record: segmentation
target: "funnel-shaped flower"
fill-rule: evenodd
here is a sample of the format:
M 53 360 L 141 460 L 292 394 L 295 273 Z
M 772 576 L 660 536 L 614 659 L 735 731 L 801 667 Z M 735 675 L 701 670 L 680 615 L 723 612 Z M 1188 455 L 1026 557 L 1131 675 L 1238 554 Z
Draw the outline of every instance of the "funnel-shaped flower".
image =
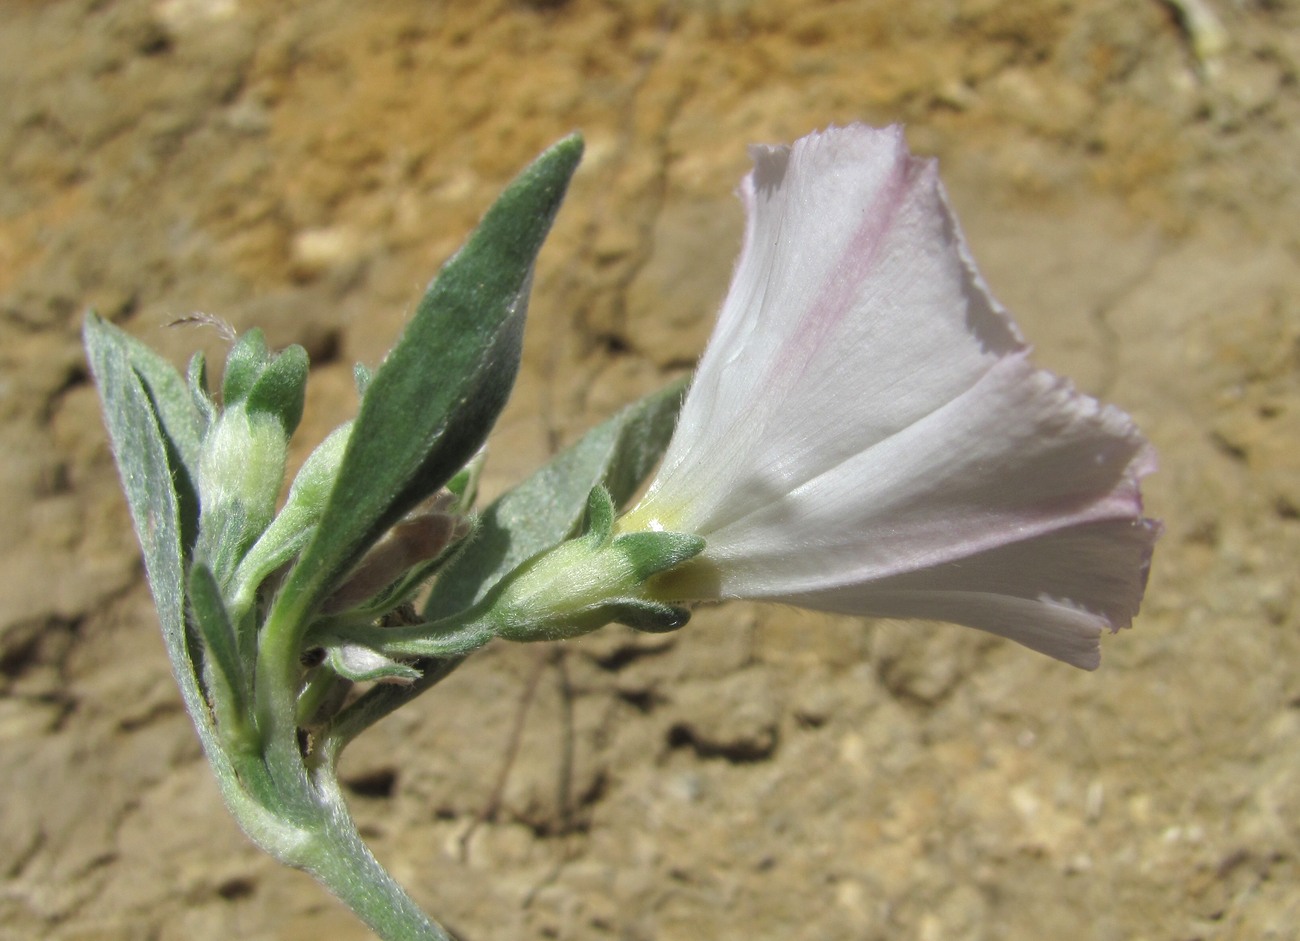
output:
M 850 614 L 943 619 L 990 631 L 1083 668 L 1098 666 L 1100 632 L 1127 626 L 1138 609 L 1159 524 L 1143 518 L 1138 480 L 1155 467 L 1153 451 L 1127 415 L 1077 392 L 1065 381 L 1030 364 L 1027 344 L 979 276 L 938 179 L 935 163 L 909 155 L 900 129 L 855 126 L 807 136 L 792 147 L 754 148 L 755 168 L 740 187 L 748 218 L 742 255 L 661 468 L 645 499 L 618 524 L 621 531 L 661 529 L 698 534 L 708 546 L 697 558 L 660 577 L 654 593 L 665 600 L 757 598 Z

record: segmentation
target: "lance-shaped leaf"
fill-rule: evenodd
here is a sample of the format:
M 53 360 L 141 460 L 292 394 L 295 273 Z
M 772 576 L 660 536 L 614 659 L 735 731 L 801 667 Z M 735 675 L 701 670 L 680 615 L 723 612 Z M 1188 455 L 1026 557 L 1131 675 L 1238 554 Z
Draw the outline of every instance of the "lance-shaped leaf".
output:
M 424 498 L 447 482 L 478 450 L 508 397 L 518 369 L 523 325 L 535 259 L 582 153 L 582 141 L 576 134 L 553 146 L 506 189 L 463 248 L 445 266 L 427 292 L 402 337 L 369 382 L 336 482 L 318 528 L 283 591 L 280 615 L 298 623 L 379 536 Z
M 629 406 L 600 425 L 485 510 L 475 535 L 441 573 L 425 610 L 430 620 L 452 615 L 480 600 L 495 583 L 530 557 L 570 537 L 583 520 L 593 488 L 604 486 L 617 506 L 631 499 L 658 461 L 674 429 L 685 383 L 680 381 Z
M 212 691 L 211 695 L 221 721 L 237 720 L 246 710 L 250 696 L 249 672 L 241 656 L 235 630 L 230 620 L 216 579 L 211 570 L 201 563 L 197 563 L 191 568 L 189 580 L 189 603 L 194 622 L 203 640 L 205 657 L 215 672 L 211 682 L 225 686 Z
M 185 552 L 189 551 L 197 534 L 198 504 L 196 484 L 202 435 L 206 420 L 195 403 L 187 383 L 169 361 L 118 328 L 91 312 L 85 318 L 83 339 L 105 410 L 107 420 L 111 394 L 116 407 L 125 407 L 125 375 L 118 367 L 123 363 L 138 375 L 163 439 L 180 516 L 180 534 Z M 117 384 L 111 391 L 104 383 L 110 373 Z M 122 470 L 122 454 L 115 449 L 114 454 Z
M 176 455 L 192 444 L 183 437 L 187 424 L 184 410 L 193 408 L 185 385 L 163 360 L 91 313 L 85 321 L 84 340 L 93 376 L 101 397 L 111 448 L 119 469 L 133 522 L 138 536 L 167 651 L 183 700 L 225 791 L 236 778 L 216 734 L 199 683 L 185 632 L 185 591 L 180 506 L 175 488 L 177 481 Z M 181 441 L 175 440 L 167 433 L 177 428 Z

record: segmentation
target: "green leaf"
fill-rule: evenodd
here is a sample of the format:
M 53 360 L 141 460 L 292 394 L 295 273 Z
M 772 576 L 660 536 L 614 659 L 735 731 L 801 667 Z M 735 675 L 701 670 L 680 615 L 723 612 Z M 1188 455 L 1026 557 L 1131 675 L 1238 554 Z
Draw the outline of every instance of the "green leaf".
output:
M 191 408 L 187 390 L 173 369 L 176 385 L 169 386 L 165 371 L 157 368 L 161 358 L 91 313 L 86 318 L 83 335 L 92 372 L 102 400 L 107 430 L 145 562 L 146 572 L 163 632 L 165 645 L 184 703 L 225 792 L 234 785 L 236 775 L 217 736 L 198 681 L 187 638 L 185 622 L 185 590 L 179 501 L 173 488 L 175 469 L 172 456 L 180 448 L 170 448 L 168 435 L 163 431 L 167 415 L 176 427 L 186 427 L 178 401 Z M 152 397 L 145 388 L 148 381 L 154 380 Z
M 223 688 L 213 691 L 213 699 L 219 714 L 236 721 L 245 714 L 250 698 L 251 689 L 248 679 L 250 664 L 246 665 L 241 656 L 235 630 L 229 618 L 218 584 L 211 570 L 201 563 L 191 567 L 189 582 L 189 603 L 196 624 L 203 639 L 205 656 L 219 674 Z
M 203 416 L 193 401 L 188 384 L 170 362 L 139 341 L 91 312 L 86 315 L 83 337 L 93 371 L 97 360 L 103 365 L 105 357 L 123 358 L 140 377 L 154 410 L 166 443 L 175 461 L 174 471 L 186 479 L 177 481 L 182 501 L 198 506 L 194 488 L 203 430 L 206 424 Z M 105 390 L 101 384 L 100 393 L 106 404 Z
M 435 584 L 424 615 L 432 621 L 462 611 L 484 597 L 493 585 L 529 558 L 571 537 L 583 519 L 593 488 L 604 486 L 616 505 L 623 505 L 636 493 L 661 456 L 673 432 L 686 383 L 680 381 L 628 407 L 596 428 L 485 510 L 475 536 L 444 569 Z
M 593 430 L 483 512 L 476 534 L 455 554 L 435 581 L 425 617 L 432 621 L 458 613 L 483 597 L 498 581 L 524 561 L 570 537 L 582 521 L 592 489 L 603 485 L 619 506 L 632 498 L 659 460 L 672 435 L 687 383 L 682 379 L 628 407 Z M 378 686 L 369 690 L 340 714 L 326 734 L 326 749 L 335 757 L 357 734 L 441 681 L 463 661 L 463 654 L 446 654 L 437 659 L 422 658 L 416 664 L 424 673 L 411 687 Z M 661 624 L 673 623 L 679 616 L 665 613 Z
M 582 151 L 581 139 L 575 135 L 553 146 L 508 187 L 467 242 L 434 280 L 403 335 L 369 382 L 337 479 L 319 526 L 287 582 L 274 615 L 298 624 L 375 540 L 420 501 L 443 485 L 475 455 L 506 401 L 518 368 L 523 324 L 535 258 L 555 216 Z

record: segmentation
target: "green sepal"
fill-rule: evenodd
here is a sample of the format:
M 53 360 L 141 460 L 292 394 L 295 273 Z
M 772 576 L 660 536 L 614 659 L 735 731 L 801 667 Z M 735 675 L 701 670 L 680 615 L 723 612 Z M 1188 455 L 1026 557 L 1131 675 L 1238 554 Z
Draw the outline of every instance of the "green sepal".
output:
M 609 542 L 612 536 L 616 512 L 612 497 L 604 486 L 595 486 L 589 493 L 586 509 L 583 539 L 594 547 L 602 546 Z
M 304 348 L 295 344 L 284 349 L 268 363 L 247 393 L 245 407 L 249 413 L 263 412 L 275 416 L 284 428 L 286 437 L 291 436 L 300 422 L 304 406 L 305 392 L 309 368 L 308 356 Z
M 424 613 L 431 620 L 450 616 L 477 603 L 510 572 L 535 555 L 571 537 L 582 521 L 594 487 L 604 487 L 616 506 L 631 499 L 660 458 L 673 433 L 686 382 L 679 381 L 627 407 L 598 426 L 483 511 L 474 536 L 451 561 L 435 583 Z
M 427 665 L 429 660 L 463 656 L 483 646 L 496 636 L 495 625 L 488 619 L 468 618 L 437 622 L 423 622 L 393 626 L 355 623 L 348 623 L 346 619 L 321 622 L 317 646 L 328 650 L 351 646 L 360 647 L 389 658 L 418 661 L 407 666 L 417 670 Z
M 272 615 L 272 624 L 286 619 L 298 626 L 372 543 L 415 505 L 446 483 L 478 451 L 507 398 L 518 369 L 524 318 L 535 258 L 555 216 L 582 151 L 581 139 L 575 135 L 548 149 L 506 189 L 465 244 L 434 280 L 401 338 L 374 375 L 365 393 L 329 502 L 317 530 L 288 579 Z
M 200 562 L 191 567 L 189 578 L 189 603 L 194 622 L 203 641 L 205 660 L 212 665 L 220 679 L 220 687 L 210 691 L 219 721 L 228 721 L 232 718 L 246 716 L 251 690 L 247 669 L 241 656 L 237 636 L 226 609 L 219 586 L 211 570 Z
M 706 546 L 706 541 L 698 535 L 674 532 L 634 532 L 615 537 L 611 549 L 620 552 L 631 562 L 636 577 L 641 583 L 659 573 L 677 566 L 702 552 Z
M 667 633 L 681 628 L 689 622 L 691 614 L 688 609 L 660 602 L 632 598 L 614 600 L 601 608 L 610 621 L 622 624 L 644 633 Z
M 312 534 L 318 518 L 299 505 L 283 508 L 238 561 L 237 567 L 228 583 L 236 618 L 241 616 L 253 608 L 259 588 L 266 579 L 300 553 Z
M 228 353 L 223 374 L 222 403 L 225 408 L 229 408 L 243 401 L 268 365 L 271 359 L 263 333 L 259 328 L 253 328 L 237 338 Z
M 497 636 L 506 640 L 523 642 L 565 639 L 588 633 L 614 620 L 646 630 L 671 630 L 684 624 L 683 611 L 646 597 L 645 580 L 702 552 L 706 541 L 697 535 L 671 532 L 641 532 L 601 539 L 601 528 L 611 505 L 602 488 L 592 490 L 592 529 L 586 534 L 545 551 L 518 568 L 487 596 L 480 616 L 493 625 Z

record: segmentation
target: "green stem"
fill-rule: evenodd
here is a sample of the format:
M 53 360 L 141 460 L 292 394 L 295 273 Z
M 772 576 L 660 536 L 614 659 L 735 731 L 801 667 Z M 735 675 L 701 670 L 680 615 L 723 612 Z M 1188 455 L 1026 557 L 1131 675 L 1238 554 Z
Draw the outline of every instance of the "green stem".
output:
M 337 782 L 334 760 L 320 760 L 309 770 L 305 759 L 298 755 L 292 772 L 263 766 L 259 756 L 247 755 L 237 762 L 240 771 L 220 778 L 227 805 L 243 829 L 261 848 L 285 864 L 309 873 L 357 915 L 383 941 L 453 941 L 450 935 L 423 912 L 374 857 L 357 832 Z
M 325 646 L 338 643 L 352 643 L 369 647 L 389 657 L 435 659 L 462 658 L 485 645 L 495 637 L 497 625 L 491 615 L 472 609 L 468 612 L 437 621 L 397 627 L 385 627 L 368 624 L 342 624 L 314 629 L 311 640 Z
M 336 763 L 344 747 L 364 730 L 434 686 L 456 669 L 466 658 L 458 657 L 447 659 L 416 662 L 422 672 L 421 678 L 407 687 L 388 684 L 377 684 L 340 712 L 320 734 L 321 761 L 328 764 Z
M 331 768 L 322 768 L 315 782 L 325 816 L 323 824 L 303 853 L 299 866 L 313 876 L 346 905 L 384 941 L 452 941 L 451 936 L 427 916 L 378 862 L 362 840 L 344 804 Z
M 262 741 L 266 763 L 273 776 L 284 778 L 286 787 L 302 767 L 297 736 L 297 698 L 301 684 L 302 666 L 300 660 L 308 606 L 305 602 L 307 592 L 291 590 L 295 587 L 290 583 L 277 598 L 261 631 L 254 677 L 254 701 L 255 719 Z M 300 783 L 293 785 L 295 790 L 301 789 Z

